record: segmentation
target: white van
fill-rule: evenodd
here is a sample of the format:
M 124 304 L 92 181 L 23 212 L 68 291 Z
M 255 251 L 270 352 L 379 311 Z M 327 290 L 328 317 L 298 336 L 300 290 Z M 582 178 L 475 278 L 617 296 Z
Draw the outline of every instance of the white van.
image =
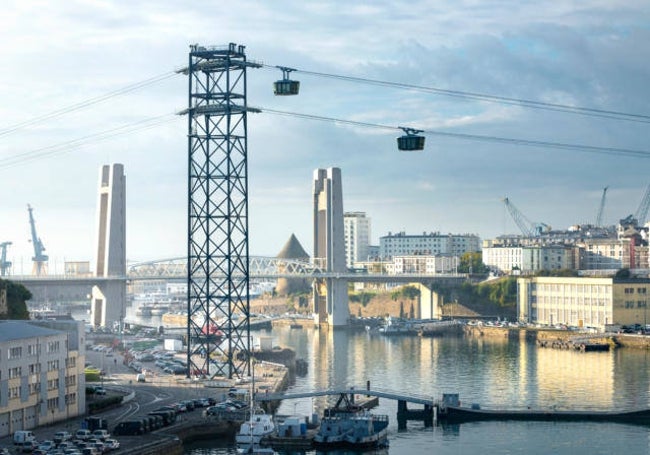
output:
M 17 445 L 19 444 L 22 445 L 26 442 L 30 441 L 34 441 L 36 440 L 35 436 L 32 431 L 23 430 L 19 430 L 14 433 L 13 438 L 13 443 Z
M 146 382 L 146 378 L 145 374 L 139 373 L 136 377 L 137 382 Z

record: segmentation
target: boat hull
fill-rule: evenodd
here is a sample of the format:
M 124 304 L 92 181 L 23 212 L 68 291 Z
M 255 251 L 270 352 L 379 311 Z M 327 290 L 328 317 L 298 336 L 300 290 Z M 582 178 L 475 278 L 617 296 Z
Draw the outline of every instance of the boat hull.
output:
M 588 411 L 528 410 L 490 410 L 448 406 L 439 411 L 438 416 L 439 420 L 458 423 L 471 421 L 492 420 L 548 421 L 596 421 L 626 423 L 646 425 L 650 424 L 650 409 L 624 412 L 610 411 Z

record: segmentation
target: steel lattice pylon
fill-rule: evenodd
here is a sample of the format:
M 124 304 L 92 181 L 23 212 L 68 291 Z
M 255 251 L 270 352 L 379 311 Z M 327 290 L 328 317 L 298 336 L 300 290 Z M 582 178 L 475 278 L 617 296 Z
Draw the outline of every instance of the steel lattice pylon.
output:
M 249 308 L 248 184 L 247 171 L 247 112 L 253 111 L 247 107 L 246 88 L 246 69 L 250 66 L 260 66 L 246 62 L 245 47 L 231 44 L 226 47 L 205 47 L 192 44 L 189 55 L 189 67 L 183 70 L 189 77 L 189 107 L 184 113 L 188 115 L 188 316 L 187 340 L 188 375 L 202 374 L 208 377 L 246 375 L 251 372 L 247 355 L 238 355 L 250 348 Z

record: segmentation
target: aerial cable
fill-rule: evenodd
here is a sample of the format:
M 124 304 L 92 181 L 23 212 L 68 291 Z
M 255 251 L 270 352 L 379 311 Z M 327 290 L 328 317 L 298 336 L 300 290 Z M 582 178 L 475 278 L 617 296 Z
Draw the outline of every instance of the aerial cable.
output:
M 447 96 L 485 101 L 508 105 L 513 105 L 545 110 L 611 119 L 646 123 L 650 123 L 650 115 L 638 114 L 609 110 L 591 108 L 523 99 L 465 91 L 445 89 L 372 79 L 341 75 L 295 69 L 291 71 L 308 75 L 330 78 L 352 82 L 406 89 L 410 90 Z M 263 65 L 264 67 L 277 68 L 271 65 Z
M 159 116 L 148 118 L 99 132 L 87 135 L 79 138 L 21 153 L 5 158 L 0 162 L 0 169 L 9 168 L 26 162 L 61 154 L 65 153 L 88 144 L 107 140 L 117 136 L 125 135 L 149 129 L 175 119 L 177 115 L 168 114 Z
M 8 135 L 18 131 L 28 126 L 34 125 L 90 106 L 103 102 L 112 98 L 136 91 L 140 89 L 168 79 L 177 75 L 177 72 L 167 72 L 126 86 L 96 97 L 76 103 L 16 124 L 0 130 L 0 137 Z
M 484 142 L 502 143 L 506 144 L 559 149 L 579 151 L 593 153 L 630 156 L 642 158 L 650 158 L 650 151 L 611 147 L 604 147 L 576 144 L 552 142 L 535 140 L 511 138 L 461 133 L 446 132 L 433 130 L 417 130 L 420 132 L 427 134 L 465 140 Z M 257 108 L 264 112 L 279 115 L 329 122 L 333 123 L 372 128 L 391 130 L 403 130 L 403 127 L 377 124 L 341 119 L 310 114 L 299 113 L 262 108 Z

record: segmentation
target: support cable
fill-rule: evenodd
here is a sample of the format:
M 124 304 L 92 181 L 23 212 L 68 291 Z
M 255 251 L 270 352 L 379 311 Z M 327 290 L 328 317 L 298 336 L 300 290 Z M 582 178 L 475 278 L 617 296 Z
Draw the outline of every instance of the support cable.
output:
M 509 105 L 513 105 L 538 109 L 582 115 L 610 119 L 645 123 L 650 123 L 650 115 L 623 112 L 619 111 L 585 107 L 523 99 L 466 91 L 454 90 L 423 86 L 365 78 L 296 69 L 291 69 L 295 72 L 313 76 L 329 78 L 351 82 L 368 84 L 380 86 L 398 88 L 453 97 L 477 100 Z M 267 68 L 277 68 L 276 66 L 263 64 Z

